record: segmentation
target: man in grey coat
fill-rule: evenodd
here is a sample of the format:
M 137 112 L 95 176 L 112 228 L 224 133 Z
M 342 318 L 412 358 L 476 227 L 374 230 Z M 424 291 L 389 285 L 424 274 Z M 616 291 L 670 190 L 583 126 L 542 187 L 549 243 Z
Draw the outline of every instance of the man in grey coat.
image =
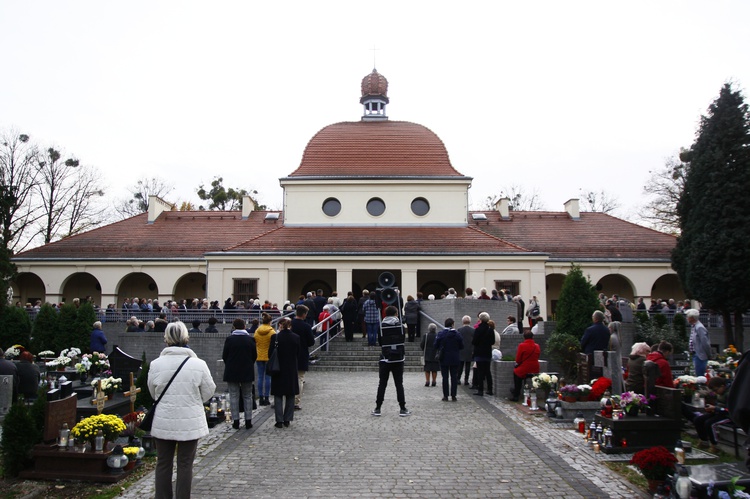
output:
M 687 320 L 691 327 L 691 331 L 689 345 L 691 354 L 693 355 L 693 359 L 695 371 L 695 376 L 704 376 L 706 371 L 707 363 L 712 355 L 711 347 L 708 332 L 704 325 L 699 321 L 699 311 L 695 309 L 689 309 L 686 313 Z
M 461 363 L 459 370 L 459 379 L 461 373 L 463 373 L 464 379 L 464 385 L 469 385 L 469 374 L 471 370 L 472 360 L 472 342 L 474 334 L 474 329 L 471 324 L 471 316 L 465 315 L 462 319 L 462 327 L 457 330 L 462 337 L 463 343 L 463 347 L 459 355 Z

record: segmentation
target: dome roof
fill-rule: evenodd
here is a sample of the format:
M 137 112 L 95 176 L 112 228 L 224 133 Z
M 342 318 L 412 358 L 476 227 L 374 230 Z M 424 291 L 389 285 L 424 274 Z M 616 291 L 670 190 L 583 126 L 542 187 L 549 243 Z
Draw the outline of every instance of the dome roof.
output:
M 384 76 L 378 73 L 374 68 L 372 72 L 364 77 L 361 84 L 361 95 L 363 98 L 369 96 L 381 96 L 387 99 L 388 81 Z
M 372 122 L 363 121 L 359 122 L 345 122 L 329 125 L 318 132 L 309 142 L 305 149 L 300 165 L 289 177 L 325 176 L 346 177 L 364 177 L 463 176 L 452 167 L 445 145 L 436 134 L 424 126 L 409 122 L 391 121 Z

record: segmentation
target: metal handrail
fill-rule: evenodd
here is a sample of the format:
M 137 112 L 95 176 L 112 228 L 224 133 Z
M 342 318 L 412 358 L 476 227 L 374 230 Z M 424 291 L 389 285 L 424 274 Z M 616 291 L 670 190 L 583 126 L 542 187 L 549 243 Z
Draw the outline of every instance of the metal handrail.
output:
M 330 337 L 330 331 L 335 327 L 343 322 L 342 318 L 335 321 L 336 322 L 328 326 L 327 330 L 323 332 L 319 335 L 315 337 L 316 344 L 318 341 L 318 339 L 325 335 L 327 339 L 322 343 L 309 354 L 311 356 L 323 348 L 323 346 L 327 346 L 330 342 L 332 340 L 337 337 L 341 334 L 343 328 L 339 328 L 337 333 Z M 321 321 L 314 324 L 313 329 L 324 322 L 333 320 L 329 317 Z

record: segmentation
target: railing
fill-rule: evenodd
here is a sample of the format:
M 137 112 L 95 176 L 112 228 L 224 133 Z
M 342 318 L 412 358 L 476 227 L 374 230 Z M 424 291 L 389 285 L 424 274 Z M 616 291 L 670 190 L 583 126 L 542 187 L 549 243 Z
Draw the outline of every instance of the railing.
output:
M 132 316 L 143 322 L 154 321 L 163 313 L 169 322 L 176 319 L 188 324 L 196 320 L 207 323 L 209 318 L 213 317 L 217 319 L 217 323 L 230 324 L 238 317 L 249 322 L 254 319 L 260 320 L 263 313 L 269 314 L 273 319 L 274 325 L 280 318 L 292 316 L 294 312 L 283 312 L 279 310 L 235 309 L 190 309 L 174 312 L 170 310 L 164 310 L 160 312 L 126 311 L 111 309 L 97 310 L 97 319 L 103 323 L 110 322 L 127 322 Z M 28 310 L 29 316 L 33 323 L 38 313 L 37 310 Z
M 313 325 L 313 331 L 318 326 L 324 322 L 328 322 L 330 323 L 327 330 L 315 337 L 315 342 L 318 343 L 320 338 L 325 337 L 325 341 L 320 342 L 319 346 L 309 353 L 310 357 L 311 357 L 325 346 L 327 351 L 328 344 L 332 340 L 340 335 L 343 329 L 342 324 L 342 318 L 335 321 L 329 317 Z M 338 331 L 332 336 L 329 335 L 334 328 Z

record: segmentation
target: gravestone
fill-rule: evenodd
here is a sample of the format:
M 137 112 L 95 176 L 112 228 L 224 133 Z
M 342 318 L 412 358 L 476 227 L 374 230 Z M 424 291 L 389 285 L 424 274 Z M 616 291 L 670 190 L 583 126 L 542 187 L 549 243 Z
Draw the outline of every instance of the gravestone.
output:
M 67 381 L 60 383 L 60 390 L 61 394 L 60 398 L 66 398 L 72 394 L 73 392 L 73 382 L 71 381 Z
M 57 440 L 62 423 L 67 423 L 70 430 L 76 425 L 77 404 L 77 397 L 72 395 L 63 399 L 51 401 L 48 401 L 45 408 L 43 441 L 46 443 L 51 443 Z
M 578 354 L 577 368 L 578 375 L 577 384 L 588 384 L 592 378 L 591 375 L 591 360 L 589 355 L 582 353 Z
M 603 372 L 603 376 L 610 379 L 612 381 L 612 385 L 610 391 L 611 394 L 620 394 L 624 392 L 622 372 L 622 360 L 618 353 L 613 351 L 603 351 L 604 365 L 602 366 Z
M 13 390 L 13 375 L 0 375 L 0 417 L 4 417 L 10 409 L 12 404 Z
M 747 487 L 750 483 L 750 475 L 745 467 L 740 463 L 724 463 L 713 465 L 693 465 L 685 466 L 688 470 L 691 481 L 694 487 L 699 493 L 699 497 L 706 497 L 706 490 L 711 482 L 713 484 L 714 490 L 727 488 L 735 477 L 739 477 L 737 484 L 738 485 Z
M 60 400 L 61 398 L 61 390 L 57 388 L 53 388 L 55 389 L 48 390 L 47 393 L 47 400 L 49 401 L 53 401 Z
M 118 378 L 125 380 L 129 378 L 129 373 L 133 373 L 137 376 L 141 367 L 142 361 L 131 356 L 124 352 L 117 346 L 115 346 L 112 353 L 108 357 L 110 365 L 110 369 L 114 378 Z

